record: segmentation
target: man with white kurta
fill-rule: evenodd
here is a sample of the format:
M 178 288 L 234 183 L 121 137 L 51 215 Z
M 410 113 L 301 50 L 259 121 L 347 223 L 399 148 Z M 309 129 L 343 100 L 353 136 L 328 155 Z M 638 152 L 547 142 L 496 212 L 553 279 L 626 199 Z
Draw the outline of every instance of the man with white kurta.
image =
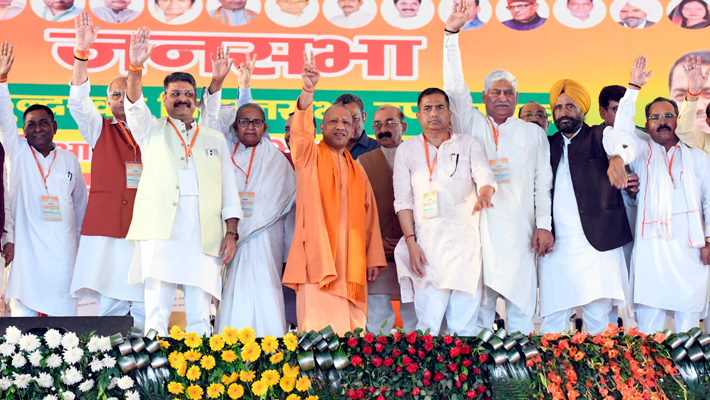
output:
M 79 161 L 73 153 L 58 148 L 52 141 L 58 127 L 52 112 L 47 106 L 35 104 L 26 109 L 23 118 L 23 130 L 25 138 L 20 137 L 16 125 L 7 81 L 14 59 L 12 55 L 13 46 L 4 41 L 0 50 L 0 139 L 5 149 L 10 171 L 10 188 L 12 211 L 15 222 L 15 256 L 7 287 L 6 298 L 10 300 L 12 316 L 36 316 L 40 313 L 52 316 L 74 316 L 77 312 L 77 300 L 71 297 L 69 291 L 79 240 L 79 233 L 87 203 L 87 192 Z
M 75 20 L 76 32 L 76 54 L 70 87 L 69 109 L 83 138 L 93 148 L 91 194 L 82 226 L 80 243 L 70 291 L 74 298 L 94 299 L 100 302 L 99 316 L 113 316 L 132 315 L 136 326 L 143 329 L 145 318 L 145 311 L 143 301 L 143 284 L 128 285 L 128 273 L 134 249 L 134 243 L 125 239 L 132 218 L 136 192 L 142 167 L 140 150 L 125 125 L 125 115 L 123 106 L 126 88 L 126 78 L 118 77 L 109 85 L 107 101 L 114 118 L 103 118 L 90 98 L 90 84 L 87 73 L 88 51 L 98 35 L 98 29 L 93 27 L 90 13 L 85 11 Z
M 404 236 L 394 250 L 403 303 L 413 301 L 418 320 L 417 329 L 424 331 L 429 329 L 432 335 L 438 335 L 442 321 L 445 315 L 449 330 L 463 336 L 474 336 L 480 331 L 477 322 L 482 296 L 481 246 L 479 224 L 479 211 L 492 207 L 492 198 L 497 186 L 494 175 L 478 142 L 470 135 L 459 134 L 449 131 L 451 113 L 448 96 L 441 89 L 431 88 L 419 93 L 417 117 L 424 133 L 399 145 L 395 159 L 393 180 L 395 195 L 394 204 Z
M 143 99 L 141 88 L 142 67 L 149 57 L 155 45 L 149 44 L 149 30 L 143 28 L 132 34 L 130 54 L 131 63 L 127 81 L 128 87 L 125 104 L 127 123 L 143 154 L 143 172 L 137 193 L 133 220 L 126 238 L 137 242 L 129 275 L 129 283 L 142 281 L 145 285 L 146 329 L 156 329 L 161 336 L 168 335 L 168 322 L 177 286 L 182 285 L 185 296 L 186 331 L 210 335 L 210 306 L 212 297 L 221 299 L 221 264 L 228 264 L 233 257 L 236 246 L 237 218 L 243 217 L 238 195 L 238 190 L 227 144 L 221 132 L 197 124 L 193 117 L 196 105 L 196 82 L 190 74 L 177 72 L 165 77 L 163 101 L 168 117 L 157 119 L 152 116 Z M 231 64 L 221 50 L 218 55 L 227 71 Z M 227 226 L 225 235 L 223 219 Z
M 447 20 L 444 53 L 444 89 L 451 98 L 453 116 L 452 123 L 455 132 L 472 135 L 481 145 L 487 160 L 494 172 L 498 186 L 496 193 L 496 207 L 481 213 L 481 240 L 483 252 L 483 275 L 487 301 L 481 308 L 478 321 L 480 328 L 492 328 L 495 317 L 496 300 L 500 297 L 505 299 L 508 331 L 528 333 L 534 330 L 534 317 L 537 295 L 536 259 L 552 251 L 554 240 L 551 231 L 551 200 L 552 172 L 549 162 L 549 144 L 545 133 L 539 126 L 514 117 L 517 95 L 517 79 L 507 71 L 499 70 L 493 71 L 485 78 L 482 96 L 488 116 L 484 115 L 471 105 L 472 97 L 464 79 L 457 33 L 466 21 L 469 10 L 468 2 L 460 2 Z
M 620 189 L 627 186 L 628 180 L 624 165 L 632 161 L 636 154 L 635 135 L 621 132 L 611 135 L 601 126 L 588 127 L 583 118 L 590 109 L 591 99 L 585 88 L 575 80 L 563 79 L 553 85 L 550 94 L 554 122 L 559 131 L 550 138 L 550 160 L 554 175 L 552 216 L 555 238 L 555 251 L 538 260 L 538 275 L 540 287 L 540 315 L 546 318 L 540 328 L 548 333 L 570 330 L 569 318 L 576 307 L 581 307 L 588 333 L 597 334 L 607 328 L 612 305 L 624 306 L 628 284 L 627 269 L 622 246 L 632 240 L 630 229 Z

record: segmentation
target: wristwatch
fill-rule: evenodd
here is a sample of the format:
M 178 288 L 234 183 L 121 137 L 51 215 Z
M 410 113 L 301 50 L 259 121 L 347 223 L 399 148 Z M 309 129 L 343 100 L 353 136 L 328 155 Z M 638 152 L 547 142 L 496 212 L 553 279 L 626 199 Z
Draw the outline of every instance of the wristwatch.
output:
M 237 239 L 237 235 L 236 233 L 231 231 L 227 231 L 226 234 L 227 235 L 231 236 L 236 239 Z

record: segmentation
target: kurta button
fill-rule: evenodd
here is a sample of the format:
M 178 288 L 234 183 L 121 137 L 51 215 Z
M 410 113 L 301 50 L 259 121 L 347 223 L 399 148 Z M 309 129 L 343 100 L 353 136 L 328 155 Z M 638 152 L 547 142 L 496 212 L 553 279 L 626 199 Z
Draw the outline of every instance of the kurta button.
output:
M 182 157 L 179 159 L 184 160 L 185 160 L 185 157 Z
M 175 202 L 174 201 L 173 206 L 177 206 L 177 202 Z
M 133 146 L 131 145 L 129 145 L 128 148 L 129 150 L 133 150 Z
M 182 148 L 183 147 L 186 145 L 183 143 L 180 144 Z
M 176 186 L 176 189 L 180 189 L 180 187 L 178 186 Z
M 125 199 L 123 202 L 124 205 L 127 205 L 128 203 Z

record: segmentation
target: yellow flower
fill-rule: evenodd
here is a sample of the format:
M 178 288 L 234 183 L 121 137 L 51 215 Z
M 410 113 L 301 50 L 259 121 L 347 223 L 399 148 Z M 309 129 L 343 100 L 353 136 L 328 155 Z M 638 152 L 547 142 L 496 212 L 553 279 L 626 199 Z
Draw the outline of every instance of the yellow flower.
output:
M 296 350 L 298 346 L 298 338 L 292 333 L 288 333 L 283 337 L 283 341 L 285 345 L 289 351 L 296 351 Z
M 239 340 L 242 344 L 246 345 L 246 344 L 255 340 L 256 336 L 255 332 L 252 328 L 248 327 L 246 327 L 239 331 Z
M 194 349 L 195 348 L 200 347 L 202 344 L 202 338 L 194 332 L 189 332 L 185 337 L 184 341 L 187 346 Z
M 239 376 L 235 371 L 231 376 L 226 374 L 222 376 L 221 380 L 224 385 L 229 385 L 235 382 L 239 379 Z
M 242 397 L 244 393 L 244 389 L 242 385 L 238 384 L 231 384 L 228 389 L 228 396 L 232 399 L 238 399 Z
M 295 378 L 299 375 L 300 371 L 300 369 L 298 365 L 292 366 L 288 364 L 284 364 L 283 368 L 283 372 L 284 376 Z
M 273 365 L 280 363 L 283 359 L 283 353 L 281 353 L 279 352 L 270 357 L 270 360 L 271 364 L 275 364 Z
M 166 349 L 170 348 L 170 343 L 166 341 L 162 340 L 159 340 L 160 347 L 164 350 L 168 350 Z
M 230 363 L 234 362 L 237 358 L 237 356 L 235 352 L 231 350 L 226 350 L 228 351 L 224 351 L 221 355 L 222 360 L 228 363 Z
M 262 373 L 261 380 L 269 386 L 269 387 L 274 386 L 279 383 L 280 377 L 279 373 L 277 371 L 273 370 L 267 370 Z
M 184 353 L 184 357 L 187 361 L 194 362 L 198 361 L 201 357 L 200 353 L 194 350 L 190 350 Z
M 268 337 L 263 338 L 261 342 L 261 345 L 264 352 L 269 353 L 273 353 L 278 347 L 278 341 L 275 337 L 271 336 L 266 336 Z
M 224 337 L 226 344 L 231 346 L 232 345 L 236 343 L 237 343 L 239 337 L 238 334 L 238 330 L 235 329 L 229 326 L 223 328 L 222 335 Z
M 296 394 L 291 394 L 285 399 L 288 400 L 301 400 L 301 397 Z
M 250 382 L 254 380 L 255 378 L 255 372 L 253 371 L 246 371 L 242 370 L 239 374 L 239 377 L 242 382 Z
M 183 362 L 181 366 L 179 368 L 177 372 L 179 376 L 183 377 L 186 375 L 187 367 L 188 364 L 184 362 Z
M 200 386 L 192 385 L 188 387 L 187 392 L 187 396 L 188 398 L 197 400 L 202 398 L 204 392 L 202 388 Z
M 218 383 L 212 383 L 207 389 L 207 396 L 212 399 L 220 397 L 223 393 L 224 393 L 225 389 L 223 385 Z
M 193 381 L 198 380 L 201 376 L 201 372 L 200 368 L 196 366 L 193 366 L 188 369 L 187 374 L 186 376 L 188 380 Z
M 175 325 L 170 330 L 170 337 L 175 340 L 181 340 L 185 337 L 185 333 L 184 332 L 179 326 Z
M 200 365 L 206 370 L 211 370 L 215 367 L 216 363 L 215 359 L 213 356 L 209 355 L 204 355 L 206 356 L 203 356 L 200 362 Z
M 221 351 L 225 345 L 225 341 L 223 337 L 219 335 L 215 335 L 210 338 L 209 342 L 211 350 L 215 352 Z
M 309 378 L 305 376 L 301 376 L 298 380 L 296 384 L 296 388 L 299 392 L 303 392 L 307 390 L 311 387 L 311 382 Z
M 292 392 L 295 386 L 295 380 L 293 377 L 289 377 L 283 376 L 285 377 L 281 378 L 280 385 L 281 389 L 285 392 Z
M 266 394 L 268 389 L 268 385 L 261 381 L 257 381 L 252 384 L 252 391 L 255 395 L 260 397 Z
M 185 388 L 183 384 L 178 382 L 170 382 L 168 385 L 168 389 L 170 393 L 178 395 L 183 394 L 185 390 Z
M 241 355 L 243 360 L 247 361 L 254 362 L 258 359 L 261 353 L 261 349 L 257 343 L 252 341 L 248 343 L 243 347 Z
M 313 395 L 308 397 L 304 400 L 319 400 L 319 397 L 317 395 Z
M 173 369 L 179 369 L 185 361 L 185 358 L 182 353 L 175 351 L 168 356 L 168 360 L 170 365 Z

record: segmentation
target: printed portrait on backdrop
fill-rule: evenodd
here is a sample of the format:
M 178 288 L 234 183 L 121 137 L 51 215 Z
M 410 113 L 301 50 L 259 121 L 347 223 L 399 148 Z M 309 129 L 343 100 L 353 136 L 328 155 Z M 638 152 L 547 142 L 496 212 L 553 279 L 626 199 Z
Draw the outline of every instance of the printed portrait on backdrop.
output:
M 261 11 L 261 4 L 259 0 L 207 0 L 206 7 L 211 18 L 219 22 L 224 25 L 235 26 L 239 26 L 244 25 L 256 19 Z
M 663 9 L 660 3 L 655 0 L 615 0 L 610 7 L 610 14 L 617 23 L 623 26 L 634 29 L 642 29 L 650 27 L 657 23 L 663 17 Z
M 0 0 L 0 21 L 9 19 L 14 17 L 20 14 L 24 9 L 26 5 L 25 1 L 9 0 Z
M 286 27 L 299 27 L 304 26 L 312 22 L 317 16 L 319 12 L 319 4 L 317 0 L 265 0 L 265 11 L 268 17 L 276 24 Z
M 683 67 L 683 62 L 690 56 L 700 57 L 702 65 L 702 70 L 705 71 L 710 67 L 710 49 L 703 49 L 680 55 L 669 71 L 669 97 L 677 102 L 680 106 L 686 97 L 688 86 L 687 79 Z M 696 119 L 701 131 L 706 132 L 710 132 L 710 117 L 707 116 L 706 109 L 710 103 L 710 81 L 702 89 L 701 95 L 698 99 Z
M 383 0 L 380 9 L 382 16 L 386 22 L 395 27 L 406 30 L 421 28 L 430 22 L 434 14 L 435 10 L 434 5 L 431 0 Z
M 549 16 L 550 11 L 548 6 L 544 0 L 500 0 L 496 7 L 496 15 L 503 25 L 509 28 L 520 31 L 526 31 L 536 29 L 544 24 Z
M 377 3 L 373 0 L 325 0 L 323 4 L 323 13 L 328 20 L 335 25 L 342 28 L 360 28 L 370 23 L 375 17 L 377 13 Z
M 34 12 L 43 19 L 54 22 L 60 22 L 73 20 L 77 16 L 78 16 L 85 6 L 85 0 L 31 0 L 31 6 Z
M 181 25 L 192 21 L 197 18 L 202 10 L 203 5 L 202 0 L 149 0 L 150 2 L 149 9 L 151 13 L 158 21 L 173 25 Z
M 710 5 L 704 0 L 672 0 L 667 7 L 667 14 L 669 19 L 678 26 L 687 29 L 701 29 L 710 26 Z
M 606 17 L 606 6 L 603 0 L 557 0 L 553 6 L 553 14 L 559 22 L 568 27 L 581 29 L 591 27 L 600 23 Z
M 471 11 L 468 21 L 463 26 L 460 30 L 472 30 L 481 27 L 489 21 L 492 15 L 492 6 L 488 0 L 467 0 Z M 452 11 L 454 2 L 457 4 L 459 0 L 442 0 L 438 7 L 438 12 L 442 22 L 446 22 Z
M 131 21 L 139 16 L 143 10 L 144 0 L 90 0 L 89 6 L 93 14 L 102 21 L 113 23 L 122 23 Z

